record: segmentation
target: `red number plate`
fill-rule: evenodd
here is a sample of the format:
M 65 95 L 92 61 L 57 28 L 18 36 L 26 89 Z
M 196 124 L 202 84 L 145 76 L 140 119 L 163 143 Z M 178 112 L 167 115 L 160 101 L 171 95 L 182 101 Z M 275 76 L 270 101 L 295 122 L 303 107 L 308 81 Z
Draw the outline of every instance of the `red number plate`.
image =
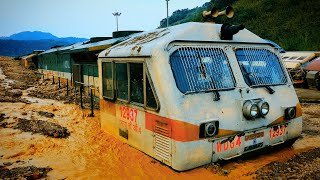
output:
M 280 126 L 275 126 L 271 128 L 270 129 L 270 138 L 276 138 L 282 136 L 286 134 L 286 125 L 278 125 Z

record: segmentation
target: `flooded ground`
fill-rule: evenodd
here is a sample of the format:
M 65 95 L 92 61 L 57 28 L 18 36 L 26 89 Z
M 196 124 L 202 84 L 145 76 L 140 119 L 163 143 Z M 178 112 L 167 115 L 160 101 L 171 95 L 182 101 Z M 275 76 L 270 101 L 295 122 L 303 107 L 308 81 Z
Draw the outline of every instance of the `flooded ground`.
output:
M 122 142 L 118 139 L 100 130 L 99 121 L 99 111 L 95 111 L 95 117 L 89 117 L 89 111 L 81 110 L 78 105 L 68 104 L 61 101 L 30 97 L 27 88 L 33 88 L 36 84 L 26 83 L 22 78 L 10 79 L 10 74 L 5 74 L 8 70 L 13 74 L 19 63 L 0 57 L 0 67 L 5 75 L 0 74 L 2 91 L 2 99 L 8 95 L 6 91 L 11 91 L 13 86 L 22 91 L 22 96 L 16 97 L 16 101 L 0 101 L 0 179 L 9 176 L 3 176 L 9 171 L 15 175 L 8 178 L 19 177 L 35 179 L 44 177 L 50 179 L 128 179 L 194 179 L 198 178 L 207 179 L 213 178 L 222 179 L 275 179 L 279 177 L 283 179 L 291 178 L 296 179 L 319 179 L 320 159 L 320 104 L 302 104 L 304 120 L 302 137 L 295 142 L 292 147 L 287 147 L 276 149 L 250 157 L 243 157 L 218 164 L 204 166 L 185 172 L 177 172 L 139 151 Z M 24 83 L 26 88 L 18 88 L 20 79 Z M 37 125 L 46 122 L 45 126 L 36 126 L 28 121 L 35 121 Z M 20 121 L 24 122 L 28 120 L 21 128 L 17 128 Z M 4 64 L 10 63 L 12 67 L 3 68 Z M 44 131 L 50 131 L 52 135 L 45 134 Z M 4 83 L 10 81 L 12 83 Z

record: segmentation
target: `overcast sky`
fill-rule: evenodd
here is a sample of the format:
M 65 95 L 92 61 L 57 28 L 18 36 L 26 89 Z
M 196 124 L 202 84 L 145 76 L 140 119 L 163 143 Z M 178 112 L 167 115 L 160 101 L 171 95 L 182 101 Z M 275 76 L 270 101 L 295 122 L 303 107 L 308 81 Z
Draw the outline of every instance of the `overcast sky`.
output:
M 115 18 L 111 13 L 118 11 L 122 13 L 119 19 L 119 30 L 151 30 L 157 28 L 161 20 L 166 17 L 166 0 L 76 0 L 0 0 L 0 36 L 6 36 L 23 31 L 40 31 L 49 32 L 59 37 L 67 37 L 71 36 L 88 38 L 98 36 L 111 36 L 112 32 L 116 30 L 116 23 Z M 178 9 L 191 8 L 202 5 L 210 0 L 169 0 L 169 14 Z

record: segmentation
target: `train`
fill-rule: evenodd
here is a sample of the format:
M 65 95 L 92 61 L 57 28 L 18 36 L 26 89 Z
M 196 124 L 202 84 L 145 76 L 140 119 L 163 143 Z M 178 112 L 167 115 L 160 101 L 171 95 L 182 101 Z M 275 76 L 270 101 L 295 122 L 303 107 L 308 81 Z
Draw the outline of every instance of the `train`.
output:
M 112 37 L 94 37 L 87 41 L 78 43 L 72 44 L 68 46 L 56 46 L 44 52 L 34 53 L 25 57 L 33 57 L 38 71 L 42 76 L 49 79 L 53 79 L 53 81 L 60 81 L 75 86 L 85 86 L 84 90 L 87 91 L 92 88 L 94 95 L 98 97 L 100 93 L 98 84 L 99 84 L 98 70 L 97 61 L 97 54 L 103 50 L 127 39 L 131 37 L 134 34 L 142 31 L 117 31 L 119 32 L 114 32 Z M 24 57 L 22 59 L 23 62 L 27 62 Z M 24 63 L 24 67 L 28 67 L 28 64 Z
M 227 160 L 257 151 L 261 149 L 293 141 L 301 135 L 302 129 L 302 110 L 289 74 L 276 47 L 250 31 L 242 25 L 191 22 L 182 24 L 124 36 L 120 39 L 115 38 L 104 40 L 103 47 L 92 42 L 82 43 L 64 47 L 57 47 L 39 54 L 38 70 L 47 76 L 60 77 L 72 82 L 88 78 L 87 84 L 95 84 L 100 102 L 101 129 L 114 135 L 124 142 L 178 171 L 183 171 L 191 169 L 221 160 Z M 219 12 L 215 8 L 203 13 L 204 18 L 213 19 L 220 15 L 233 16 L 234 12 L 229 6 L 225 11 Z M 96 65 L 96 70 L 94 74 L 85 74 L 83 66 L 89 65 Z
M 288 51 L 290 52 L 283 53 L 282 56 L 284 63 L 292 78 L 295 86 L 300 87 L 320 90 L 320 52 L 314 51 Z
M 178 171 L 183 171 L 221 160 L 226 160 L 267 147 L 281 144 L 300 136 L 302 129 L 302 117 L 301 106 L 294 89 L 293 84 L 277 50 L 273 45 L 241 26 L 233 26 L 229 24 L 221 24 L 192 22 L 143 33 L 129 39 L 105 50 L 99 54 L 98 63 L 100 82 L 100 102 L 101 128 L 113 134 L 132 146 Z M 209 12 L 210 17 L 216 13 Z M 218 14 L 229 14 L 225 12 Z

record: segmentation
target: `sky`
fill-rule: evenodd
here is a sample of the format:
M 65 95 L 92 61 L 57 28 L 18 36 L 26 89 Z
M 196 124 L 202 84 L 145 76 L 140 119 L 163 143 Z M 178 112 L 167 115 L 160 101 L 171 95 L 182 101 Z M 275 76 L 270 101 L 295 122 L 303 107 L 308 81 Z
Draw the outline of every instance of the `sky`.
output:
M 117 12 L 121 12 L 119 19 L 119 30 L 141 30 L 146 31 L 154 29 L 158 27 L 162 19 L 166 17 L 166 0 L 76 0 L 0 0 L 0 36 L 9 36 L 15 33 L 26 31 L 38 31 L 49 32 L 58 37 L 77 37 L 86 38 L 102 36 L 112 36 L 112 32 L 116 30 L 116 20 L 112 13 Z M 205 3 L 211 0 L 169 0 L 169 16 L 175 10 L 188 8 L 190 9 L 197 6 L 201 6 Z

